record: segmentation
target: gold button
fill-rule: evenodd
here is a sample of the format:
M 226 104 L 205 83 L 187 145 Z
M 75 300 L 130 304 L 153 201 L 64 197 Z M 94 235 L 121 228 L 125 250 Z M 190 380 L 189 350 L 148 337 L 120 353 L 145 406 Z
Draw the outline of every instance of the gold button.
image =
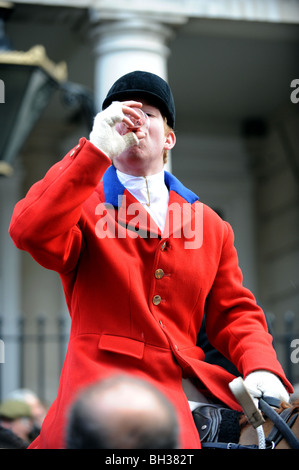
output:
M 164 273 L 163 269 L 160 269 L 160 268 L 156 270 L 155 273 L 155 278 L 157 279 L 161 279 L 164 275 Z
M 160 249 L 162 250 L 160 251 L 165 251 L 167 243 L 168 242 L 163 242 L 163 244 L 162 244 Z
M 159 295 L 155 295 L 152 300 L 153 304 L 155 305 L 159 305 L 161 301 L 161 297 Z

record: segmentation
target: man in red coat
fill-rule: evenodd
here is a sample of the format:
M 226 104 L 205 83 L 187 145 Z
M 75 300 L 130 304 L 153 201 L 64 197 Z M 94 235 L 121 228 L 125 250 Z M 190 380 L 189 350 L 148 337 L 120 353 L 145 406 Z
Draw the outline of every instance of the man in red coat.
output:
M 103 111 L 97 114 L 89 140 L 82 138 L 77 146 L 50 169 L 42 180 L 33 185 L 24 199 L 16 205 L 11 222 L 10 233 L 17 247 L 28 252 L 44 267 L 59 272 L 72 321 L 69 345 L 61 376 L 58 394 L 44 421 L 40 436 L 32 444 L 32 448 L 65 448 L 65 426 L 68 408 L 81 388 L 113 373 L 122 371 L 144 378 L 160 388 L 176 407 L 180 430 L 180 448 L 201 448 L 191 411 L 198 401 L 219 401 L 234 409 L 240 409 L 227 385 L 235 377 L 220 366 L 204 363 L 204 353 L 195 343 L 205 313 L 206 329 L 210 342 L 237 367 L 254 397 L 266 394 L 287 400 L 292 389 L 276 357 L 263 313 L 251 292 L 243 286 L 231 227 L 172 175 L 164 170 L 165 154 L 175 146 L 174 124 L 175 114 L 172 93 L 167 83 L 155 74 L 137 71 L 121 77 L 111 88 L 103 104 Z M 140 108 L 147 114 L 150 125 L 122 135 L 116 129 L 120 122 L 131 123 Z

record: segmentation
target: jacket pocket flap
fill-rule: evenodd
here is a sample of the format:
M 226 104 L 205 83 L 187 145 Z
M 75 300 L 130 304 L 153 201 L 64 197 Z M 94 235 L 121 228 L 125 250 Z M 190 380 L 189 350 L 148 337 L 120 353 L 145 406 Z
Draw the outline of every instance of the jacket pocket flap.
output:
M 103 334 L 101 337 L 98 345 L 99 349 L 108 351 L 120 354 L 124 354 L 130 356 L 140 359 L 143 357 L 144 347 L 144 343 L 133 339 L 120 336 L 111 335 L 107 334 Z

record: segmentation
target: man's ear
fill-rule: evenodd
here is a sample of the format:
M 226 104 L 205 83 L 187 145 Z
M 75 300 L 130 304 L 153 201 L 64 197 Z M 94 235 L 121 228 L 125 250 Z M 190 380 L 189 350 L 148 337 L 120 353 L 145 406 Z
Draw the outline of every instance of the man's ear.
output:
M 172 131 L 171 131 L 167 134 L 164 147 L 165 150 L 171 150 L 175 145 L 176 141 L 176 137 L 174 132 Z

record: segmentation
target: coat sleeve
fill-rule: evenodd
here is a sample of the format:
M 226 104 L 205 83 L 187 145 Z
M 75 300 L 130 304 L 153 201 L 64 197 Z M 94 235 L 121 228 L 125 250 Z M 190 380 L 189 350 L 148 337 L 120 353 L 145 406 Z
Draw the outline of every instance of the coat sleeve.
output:
M 16 204 L 9 229 L 9 233 L 17 247 L 30 253 L 36 261 L 46 268 L 62 273 L 68 272 L 75 268 L 80 254 L 82 241 L 82 234 L 79 224 L 83 204 L 94 191 L 104 172 L 111 164 L 110 159 L 83 137 L 77 146 L 73 149 L 60 161 L 51 167 L 43 179 L 32 186 L 25 197 Z
M 289 391 L 293 390 L 292 386 L 287 380 L 279 362 L 272 344 L 273 339 L 268 331 L 264 312 L 258 305 L 251 291 L 244 287 L 242 273 L 239 266 L 237 253 L 234 244 L 234 235 L 232 229 L 228 223 L 224 223 L 226 230 L 221 255 L 217 272 L 207 303 L 206 318 L 206 326 L 208 338 L 215 348 L 219 350 L 224 356 L 231 360 L 244 377 L 254 370 L 265 369 L 279 376 Z

